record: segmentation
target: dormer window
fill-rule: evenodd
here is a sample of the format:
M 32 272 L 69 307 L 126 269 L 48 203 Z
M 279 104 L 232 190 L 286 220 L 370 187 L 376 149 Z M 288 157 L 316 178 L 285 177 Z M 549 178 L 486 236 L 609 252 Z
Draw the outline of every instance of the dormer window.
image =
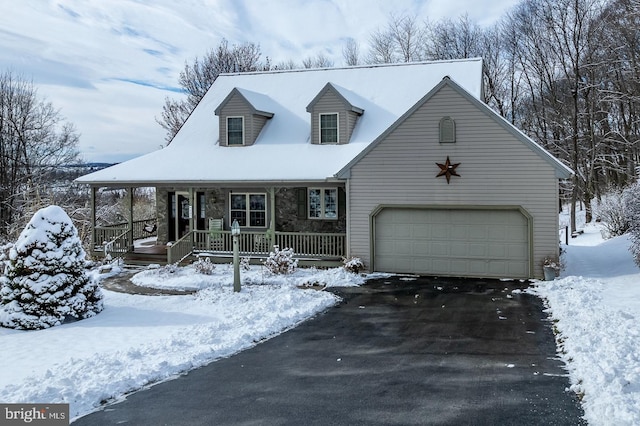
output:
M 243 89 L 234 88 L 216 109 L 215 113 L 219 118 L 219 142 L 221 146 L 250 146 L 254 144 L 258 138 L 267 121 L 273 117 L 275 113 L 268 111 L 277 105 L 268 96 Z
M 319 115 L 320 127 L 319 125 L 320 135 L 320 143 L 323 144 L 339 143 L 338 128 L 338 113 L 322 113 Z
M 309 104 L 306 109 L 311 115 L 311 144 L 347 144 L 350 140 L 358 119 L 364 112 L 362 108 L 355 106 L 355 102 L 365 102 L 358 95 L 344 88 L 335 85 L 328 82 Z
M 227 117 L 227 145 L 244 145 L 244 117 Z

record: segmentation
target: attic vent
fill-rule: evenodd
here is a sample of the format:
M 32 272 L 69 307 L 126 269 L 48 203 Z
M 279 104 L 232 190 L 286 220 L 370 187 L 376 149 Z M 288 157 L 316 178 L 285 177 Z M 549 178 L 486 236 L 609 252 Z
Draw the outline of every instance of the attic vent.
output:
M 455 143 L 456 141 L 455 121 L 450 117 L 446 116 L 441 119 L 439 125 L 439 143 Z

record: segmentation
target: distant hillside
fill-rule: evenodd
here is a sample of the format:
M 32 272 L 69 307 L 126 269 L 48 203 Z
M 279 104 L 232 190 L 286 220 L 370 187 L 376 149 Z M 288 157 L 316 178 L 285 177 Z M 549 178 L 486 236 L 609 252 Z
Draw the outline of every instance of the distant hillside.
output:
M 93 162 L 91 163 L 82 163 L 62 165 L 55 168 L 51 173 L 52 180 L 57 181 L 71 181 L 80 176 L 101 170 L 119 163 L 107 163 Z

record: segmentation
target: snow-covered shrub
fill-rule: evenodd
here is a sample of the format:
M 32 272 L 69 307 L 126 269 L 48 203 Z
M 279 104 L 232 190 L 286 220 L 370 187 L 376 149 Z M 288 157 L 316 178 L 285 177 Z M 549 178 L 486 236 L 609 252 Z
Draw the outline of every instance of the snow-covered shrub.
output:
M 9 255 L 10 251 L 13 246 L 13 244 L 9 243 L 8 244 L 0 245 L 0 275 L 4 275 L 5 273 L 5 268 L 8 266 L 9 262 Z
M 364 269 L 364 264 L 360 258 L 356 257 L 353 257 L 349 258 L 343 258 L 343 266 L 346 271 L 353 273 L 358 273 Z
M 640 181 L 639 181 L 625 189 L 623 196 L 624 208 L 629 225 L 629 230 L 631 242 L 630 250 L 634 257 L 635 262 L 640 266 Z
M 241 270 L 245 271 L 249 271 L 250 269 L 250 257 L 246 256 L 247 257 L 241 257 L 240 260 L 240 266 Z
M 277 274 L 289 274 L 294 272 L 297 267 L 298 260 L 293 258 L 294 254 L 293 249 L 289 248 L 279 249 L 280 246 L 274 245 L 274 251 L 270 253 L 266 260 L 262 263 L 270 273 Z
M 215 269 L 215 265 L 212 263 L 208 257 L 204 257 L 206 258 L 200 258 L 196 260 L 193 264 L 194 269 L 199 273 L 202 274 L 207 275 L 211 275 Z
M 177 263 L 172 263 L 174 264 L 167 264 L 159 268 L 158 267 L 158 272 L 160 275 L 164 275 L 173 274 L 178 271 L 179 267 Z
M 602 223 L 601 233 L 603 238 L 608 239 L 625 234 L 629 229 L 630 223 L 625 210 L 624 199 L 624 192 L 619 190 L 614 190 L 603 196 L 597 208 L 596 214 Z
M 5 274 L 0 277 L 0 303 L 4 309 L 0 314 L 0 324 L 6 327 L 21 329 L 42 329 L 61 324 L 67 316 L 82 319 L 94 316 L 103 309 L 103 296 L 97 284 L 90 276 L 85 268 L 86 255 L 76 229 L 68 215 L 59 206 L 49 206 L 36 212 L 18 238 L 14 246 L 10 249 Z

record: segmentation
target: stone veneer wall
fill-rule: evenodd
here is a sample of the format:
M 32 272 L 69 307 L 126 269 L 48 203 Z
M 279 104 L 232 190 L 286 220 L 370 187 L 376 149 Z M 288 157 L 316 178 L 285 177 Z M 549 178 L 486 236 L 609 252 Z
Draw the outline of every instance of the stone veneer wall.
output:
M 277 188 L 275 193 L 276 203 L 276 207 L 275 211 L 276 217 L 276 231 L 291 232 L 313 232 L 342 233 L 346 233 L 346 218 L 345 193 L 343 188 L 339 188 L 338 213 L 338 220 L 322 220 L 302 218 L 298 216 L 298 203 L 297 196 L 299 188 Z
M 299 188 L 290 188 L 277 188 L 275 192 L 276 206 L 275 210 L 276 218 L 276 231 L 291 232 L 313 232 L 346 233 L 346 216 L 345 193 L 343 188 L 339 188 L 338 220 L 318 220 L 299 217 L 298 212 L 298 202 L 297 197 Z M 194 193 L 205 192 L 206 207 L 205 230 L 208 225 L 207 218 L 224 218 L 224 225 L 226 229 L 229 227 L 227 202 L 229 190 L 218 188 L 195 189 Z M 169 192 L 188 192 L 189 188 L 156 188 L 156 201 L 158 224 L 158 243 L 165 244 L 168 240 L 168 214 Z M 194 214 L 200 213 L 194 207 Z M 269 202 L 269 194 L 266 198 Z
M 165 244 L 168 240 L 168 230 L 167 226 L 168 222 L 168 190 L 163 188 L 156 188 L 156 205 L 157 213 L 156 211 L 157 221 L 157 244 Z

